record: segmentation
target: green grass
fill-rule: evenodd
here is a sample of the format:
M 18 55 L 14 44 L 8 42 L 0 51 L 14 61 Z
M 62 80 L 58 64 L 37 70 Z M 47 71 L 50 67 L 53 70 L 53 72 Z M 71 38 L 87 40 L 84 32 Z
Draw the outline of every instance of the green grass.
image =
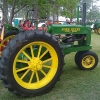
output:
M 97 67 L 94 70 L 88 71 L 79 70 L 74 61 L 74 57 L 75 53 L 70 53 L 70 54 L 65 56 L 65 61 L 66 63 L 63 69 L 63 72 L 60 78 L 60 81 L 58 81 L 54 88 L 49 93 L 39 96 L 31 98 L 21 98 L 14 95 L 10 93 L 9 93 L 7 89 L 3 87 L 1 80 L 0 83 L 0 100 L 100 100 L 100 62 L 99 62 Z M 94 51 L 98 56 L 100 60 L 100 35 L 96 34 L 93 33 L 92 36 L 92 43 L 93 47 L 92 51 Z

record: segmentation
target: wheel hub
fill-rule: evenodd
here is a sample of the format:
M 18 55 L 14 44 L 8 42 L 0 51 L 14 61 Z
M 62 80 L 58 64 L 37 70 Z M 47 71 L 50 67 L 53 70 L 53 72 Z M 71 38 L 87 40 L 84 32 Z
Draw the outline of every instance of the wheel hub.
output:
M 90 64 L 91 60 L 88 58 L 86 58 L 86 63 L 89 64 Z
M 38 58 L 33 58 L 29 63 L 30 69 L 33 71 L 41 70 L 42 68 L 42 61 Z
M 93 57 L 91 56 L 87 56 L 83 58 L 83 64 L 85 67 L 89 67 L 93 66 L 94 62 Z

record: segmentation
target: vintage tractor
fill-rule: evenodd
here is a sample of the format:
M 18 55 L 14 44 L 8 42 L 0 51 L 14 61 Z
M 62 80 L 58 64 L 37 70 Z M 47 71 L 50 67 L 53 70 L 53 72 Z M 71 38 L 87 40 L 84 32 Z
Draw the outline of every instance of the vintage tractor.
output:
M 84 3 L 83 8 L 83 12 L 82 25 L 69 25 L 71 24 L 66 25 L 52 24 L 48 26 L 47 31 L 48 32 L 37 30 L 39 29 L 25 31 L 21 32 L 12 39 L 8 44 L 4 50 L 0 61 L 0 76 L 3 83 L 6 88 L 12 93 L 17 95 L 18 96 L 26 97 L 37 96 L 45 93 L 52 89 L 55 85 L 61 75 L 64 64 L 64 55 L 68 54 L 72 52 L 76 52 L 75 57 L 75 62 L 78 67 L 83 70 L 91 70 L 95 68 L 97 66 L 98 62 L 98 56 L 93 52 L 89 50 L 92 49 L 91 42 L 91 31 L 90 27 L 85 25 L 86 9 L 86 3 Z
M 100 19 L 97 19 L 94 23 L 94 27 L 93 28 L 94 32 L 99 34 L 100 36 Z
M 12 25 L 4 24 L 0 35 L 1 39 L 0 37 L 0 56 L 1 58 L 1 54 L 4 49 L 10 40 L 12 38 L 19 33 L 19 29 L 15 27 L 10 26 Z

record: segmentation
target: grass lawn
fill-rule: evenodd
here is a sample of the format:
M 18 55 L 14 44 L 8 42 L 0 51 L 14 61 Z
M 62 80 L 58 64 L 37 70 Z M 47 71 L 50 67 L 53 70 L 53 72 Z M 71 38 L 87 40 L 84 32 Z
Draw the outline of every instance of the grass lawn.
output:
M 97 67 L 93 70 L 89 71 L 85 71 L 78 69 L 78 68 L 75 63 L 74 61 L 74 57 L 75 53 L 71 53 L 71 54 L 65 56 L 65 61 L 66 63 L 63 69 L 64 72 L 62 74 L 60 78 L 60 81 L 58 81 L 54 88 L 49 93 L 39 96 L 31 98 L 23 98 L 17 97 L 14 95 L 8 92 L 7 89 L 4 88 L 1 81 L 0 82 L 0 100 L 100 100 L 100 62 L 99 62 Z M 92 36 L 92 44 L 93 48 L 92 51 L 96 52 L 100 60 L 100 35 L 93 33 Z

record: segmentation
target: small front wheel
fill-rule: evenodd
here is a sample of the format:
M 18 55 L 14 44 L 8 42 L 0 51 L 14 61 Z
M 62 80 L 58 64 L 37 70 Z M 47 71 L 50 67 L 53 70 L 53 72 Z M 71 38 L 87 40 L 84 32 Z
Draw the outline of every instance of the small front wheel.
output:
M 95 68 L 97 66 L 98 62 L 98 56 L 96 55 L 97 54 L 91 51 L 86 51 L 80 54 L 82 55 L 79 56 L 79 60 L 78 67 L 83 70 L 91 70 Z

